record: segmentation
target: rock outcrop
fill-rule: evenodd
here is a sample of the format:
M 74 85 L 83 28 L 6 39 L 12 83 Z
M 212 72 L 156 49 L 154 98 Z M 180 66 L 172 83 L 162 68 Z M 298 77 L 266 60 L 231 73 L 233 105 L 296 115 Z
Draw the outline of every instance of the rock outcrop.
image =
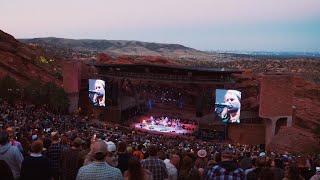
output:
M 0 78 L 4 76 L 9 75 L 16 79 L 21 85 L 25 85 L 31 82 L 31 80 L 37 80 L 41 82 L 47 82 L 51 81 L 56 83 L 57 85 L 61 85 L 62 83 L 61 79 L 58 78 L 58 74 L 61 74 L 58 67 L 60 61 L 51 57 L 45 53 L 42 49 L 34 46 L 25 44 L 18 41 L 12 36 L 0 30 Z

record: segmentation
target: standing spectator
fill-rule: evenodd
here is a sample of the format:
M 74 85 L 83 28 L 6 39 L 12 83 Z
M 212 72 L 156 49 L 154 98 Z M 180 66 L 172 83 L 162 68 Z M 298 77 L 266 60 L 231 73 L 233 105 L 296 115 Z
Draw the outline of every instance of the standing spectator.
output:
M 261 180 L 277 180 L 275 177 L 275 176 L 272 170 L 268 167 L 263 167 L 260 172 L 259 177 L 258 179 Z
M 273 172 L 275 176 L 275 179 L 277 180 L 281 180 L 283 179 L 285 175 L 285 171 L 281 168 L 283 168 L 283 163 L 281 159 L 277 158 L 275 158 L 274 160 L 273 158 L 271 165 L 271 169 Z
M 164 162 L 166 165 L 168 172 L 168 180 L 177 180 L 178 176 L 178 172 L 177 168 L 180 162 L 180 157 L 177 155 L 172 155 L 169 161 L 169 159 L 164 160 Z
M 249 172 L 248 171 L 247 177 L 246 175 L 247 180 L 255 180 L 259 178 L 260 173 L 262 169 L 262 168 L 266 166 L 266 157 L 264 156 L 261 156 L 257 157 L 256 161 L 256 165 L 255 169 Z
M 61 171 L 61 179 L 64 180 L 75 180 L 79 169 L 80 168 L 79 165 L 78 161 L 79 159 L 79 154 L 82 149 L 83 140 L 80 138 L 75 138 L 73 142 L 72 143 L 72 147 L 62 152 L 60 157 Z
M 106 145 L 107 143 L 108 148 L 108 152 L 109 152 L 106 158 L 106 162 L 111 166 L 113 167 L 117 167 L 119 163 L 118 162 L 118 155 L 116 149 L 116 145 L 111 141 L 105 141 Z
M 65 148 L 60 144 L 60 139 L 59 135 L 55 132 L 53 133 L 52 134 L 52 142 L 51 146 L 47 149 L 46 156 L 52 161 L 53 177 L 54 180 L 59 180 L 60 174 L 59 164 L 60 162 L 60 156 L 62 152 Z
M 140 161 L 137 157 L 133 156 L 129 159 L 128 164 L 128 169 L 124 174 L 124 179 L 127 180 L 153 180 L 152 174 L 149 170 L 142 168 Z
M 118 164 L 117 168 L 119 168 L 123 174 L 127 169 L 128 171 L 128 162 L 131 156 L 132 156 L 131 154 L 127 152 L 127 146 L 126 142 L 122 141 L 118 143 Z
M 198 157 L 195 162 L 195 166 L 196 166 L 199 172 L 203 173 L 203 172 L 207 167 L 208 163 L 207 152 L 203 149 L 199 150 L 197 153 Z
M 200 175 L 198 170 L 195 166 L 193 161 L 189 156 L 185 156 L 182 161 L 182 163 L 178 177 L 179 180 L 200 180 Z
M 79 154 L 78 166 L 79 168 L 83 166 L 84 164 L 85 159 L 90 150 L 91 142 L 91 138 L 87 138 L 85 144 L 86 142 L 87 149 L 81 151 Z
M 0 160 L 0 169 L 1 179 L 6 180 L 14 180 L 14 178 L 11 170 L 9 166 L 4 160 Z
M 141 144 L 138 145 L 138 150 L 134 151 L 133 155 L 136 156 L 141 160 L 145 159 L 144 158 L 144 154 L 142 153 L 142 149 L 145 147 Z
M 161 150 L 157 152 L 157 157 L 162 160 L 164 161 L 166 159 L 166 155 L 164 151 L 162 150 Z
M 287 165 L 285 169 L 285 178 L 282 179 L 284 180 L 304 180 L 304 179 L 301 175 L 300 171 L 298 167 L 295 163 L 290 163 L 292 164 Z
M 254 157 L 253 157 L 251 161 L 252 161 L 251 165 L 252 163 L 252 168 L 246 169 L 245 172 L 245 177 L 247 177 L 248 173 L 255 170 L 256 168 L 256 159 L 258 158 Z
M 20 177 L 21 165 L 24 158 L 19 150 L 16 146 L 12 146 L 9 140 L 9 134 L 6 132 L 1 132 L 0 135 L 0 160 L 4 160 L 9 166 L 15 179 L 19 179 Z
M 152 172 L 154 180 L 163 180 L 166 178 L 168 178 L 168 172 L 165 163 L 161 160 L 156 157 L 158 151 L 156 146 L 154 145 L 150 145 L 149 147 L 148 145 L 147 152 L 149 153 L 149 157 L 148 158 L 141 161 L 142 167 Z
M 248 169 L 252 168 L 252 163 L 251 156 L 250 152 L 246 152 L 244 155 L 244 157 L 240 162 L 240 166 L 244 171 Z
M 93 158 L 94 161 L 88 165 L 84 166 L 80 168 L 76 179 L 79 180 L 104 180 L 109 179 L 118 180 L 122 180 L 123 178 L 120 170 L 111 166 L 107 164 L 105 159 L 108 153 L 109 153 L 108 150 L 107 145 L 104 141 L 100 140 L 97 140 L 99 141 L 95 141 L 91 146 L 91 149 L 89 153 Z
M 9 134 L 9 138 L 12 145 L 12 146 L 16 146 L 23 155 L 23 149 L 21 143 L 15 139 L 15 133 L 12 127 L 8 127 L 6 130 Z
M 320 167 L 317 167 L 316 172 L 316 174 L 309 179 L 311 180 L 319 180 L 320 178 Z
M 42 152 L 43 147 L 43 143 L 41 140 L 37 140 L 32 143 L 31 149 L 31 153 L 29 157 L 25 158 L 22 164 L 21 171 L 21 179 L 24 180 L 32 180 L 50 180 L 52 179 L 52 175 L 51 162 L 48 158 L 42 156 L 41 152 Z
M 221 154 L 221 161 L 222 162 L 218 163 L 211 168 L 210 168 L 206 174 L 204 174 L 204 179 L 209 180 L 227 179 L 240 180 L 244 180 L 245 178 L 244 171 L 239 167 L 237 163 L 232 160 L 233 156 L 233 152 L 232 151 L 227 149 L 228 150 L 224 150 Z

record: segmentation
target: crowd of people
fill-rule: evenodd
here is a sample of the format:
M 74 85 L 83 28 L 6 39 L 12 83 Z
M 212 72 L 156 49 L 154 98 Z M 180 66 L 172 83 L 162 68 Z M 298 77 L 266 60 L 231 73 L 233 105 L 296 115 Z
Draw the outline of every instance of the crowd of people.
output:
M 270 152 L 258 146 L 234 144 L 218 144 L 214 142 L 182 136 L 168 136 L 143 132 L 132 128 L 109 124 L 94 123 L 90 120 L 83 119 L 68 115 L 51 114 L 45 107 L 36 107 L 31 104 L 17 103 L 12 105 L 1 99 L 0 104 L 0 179 L 88 179 L 146 179 L 168 179 L 172 180 L 181 179 L 258 179 L 262 180 L 279 179 L 319 179 L 320 171 L 315 167 L 320 167 L 320 156 L 316 154 L 304 155 L 285 152 Z
M 166 87 L 159 86 L 147 84 L 140 84 L 136 86 L 138 93 L 139 93 L 143 96 L 141 97 L 146 97 L 151 98 L 154 103 L 173 103 L 177 104 L 180 102 L 186 101 L 186 92 L 183 90 L 178 88 Z

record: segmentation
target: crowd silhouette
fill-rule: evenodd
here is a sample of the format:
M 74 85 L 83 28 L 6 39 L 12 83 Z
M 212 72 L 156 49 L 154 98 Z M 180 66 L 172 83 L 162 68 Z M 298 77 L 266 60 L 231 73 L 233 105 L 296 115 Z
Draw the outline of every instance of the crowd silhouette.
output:
M 39 107 L 23 102 L 18 102 L 11 104 L 1 99 L 0 104 L 0 169 L 1 179 L 108 179 L 213 179 L 316 179 L 320 177 L 320 170 L 315 167 L 320 167 L 320 156 L 316 154 L 305 155 L 287 152 L 267 151 L 261 147 L 252 145 L 217 143 L 206 138 L 198 139 L 193 136 L 169 136 L 140 131 L 128 127 L 111 124 L 103 124 L 73 115 L 53 114 L 44 106 Z

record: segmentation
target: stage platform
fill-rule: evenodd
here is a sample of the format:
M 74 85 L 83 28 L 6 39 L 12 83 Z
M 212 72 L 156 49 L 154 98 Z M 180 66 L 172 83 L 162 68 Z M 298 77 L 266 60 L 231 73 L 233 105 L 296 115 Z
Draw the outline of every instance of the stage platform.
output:
M 151 123 L 153 122 L 149 119 L 141 118 L 139 120 L 140 122 L 133 123 L 131 126 L 138 130 L 152 132 L 152 133 L 172 135 L 182 135 L 191 134 L 198 129 L 198 126 L 191 124 L 181 124 L 178 126 L 174 125 L 170 126 L 164 125 L 163 121 L 161 121 L 158 123 Z

